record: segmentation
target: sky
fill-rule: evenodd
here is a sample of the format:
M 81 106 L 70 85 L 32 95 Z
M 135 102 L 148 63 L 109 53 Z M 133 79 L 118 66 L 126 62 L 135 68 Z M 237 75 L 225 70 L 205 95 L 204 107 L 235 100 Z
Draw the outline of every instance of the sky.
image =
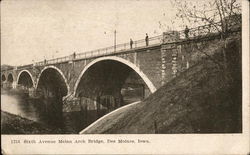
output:
M 6 0 L 1 2 L 1 64 L 6 64 L 15 66 L 29 64 L 47 59 L 70 55 L 75 52 L 77 53 L 89 51 L 114 45 L 114 30 L 117 30 L 117 44 L 129 42 L 130 37 L 134 40 L 144 39 L 146 32 L 150 37 L 162 34 L 163 30 L 159 28 L 159 21 L 171 25 L 170 20 L 175 17 L 176 11 L 171 5 L 170 0 L 105 0 L 96 0 L 92 1 L 88 0 L 15 0 Z

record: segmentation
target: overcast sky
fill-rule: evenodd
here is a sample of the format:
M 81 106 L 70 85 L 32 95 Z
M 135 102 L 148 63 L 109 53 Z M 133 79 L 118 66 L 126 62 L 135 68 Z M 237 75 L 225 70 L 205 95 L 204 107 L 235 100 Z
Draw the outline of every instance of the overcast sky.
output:
M 158 35 L 162 33 L 162 29 L 159 28 L 159 21 L 171 25 L 169 20 L 173 19 L 176 13 L 169 0 L 136 0 L 132 1 L 125 0 L 121 1 L 111 0 L 106 1 L 98 0 L 91 1 L 79 0 L 45 0 L 41 1 L 33 0 L 9 0 L 1 2 L 1 64 L 18 65 L 29 64 L 33 61 L 42 61 L 44 58 L 49 59 L 56 57 L 69 55 L 74 52 L 78 53 L 114 45 L 114 30 L 117 30 L 117 44 L 128 42 L 131 37 L 133 40 L 144 39 L 146 32 L 150 37 Z

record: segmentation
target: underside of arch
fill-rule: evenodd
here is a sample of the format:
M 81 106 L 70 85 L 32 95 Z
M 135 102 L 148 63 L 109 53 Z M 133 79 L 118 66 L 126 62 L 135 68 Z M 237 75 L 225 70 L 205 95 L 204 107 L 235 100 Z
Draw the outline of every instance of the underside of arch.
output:
M 36 87 L 38 90 L 39 91 L 44 90 L 49 91 L 47 95 L 53 96 L 54 95 L 66 96 L 68 92 L 68 85 L 64 76 L 59 69 L 57 69 L 54 67 L 47 67 L 41 72 L 38 78 L 38 81 Z
M 146 85 L 151 93 L 154 93 L 156 91 L 156 87 L 154 85 L 144 73 L 134 64 L 122 58 L 117 57 L 113 56 L 108 56 L 110 57 L 105 57 L 99 58 L 93 61 L 86 66 L 81 73 L 76 82 L 74 89 L 74 95 L 76 96 L 78 95 L 77 92 L 79 88 L 80 83 L 84 77 L 85 73 L 88 72 L 89 68 L 90 68 L 100 62 L 106 61 L 111 61 L 115 62 L 124 68 L 126 68 L 130 70 L 130 71 L 134 71 L 135 74 L 136 72 L 136 76 L 140 76 L 139 77 Z M 117 72 L 118 73 L 120 73 L 122 71 L 118 69 Z M 108 70 L 111 69 L 110 67 Z
M 14 81 L 13 75 L 10 73 L 9 75 L 8 73 L 7 81 L 11 83 Z
M 143 90 L 145 86 L 148 91 L 149 94 L 151 92 L 150 91 L 146 84 L 140 76 L 132 69 L 126 65 L 120 62 L 112 60 L 103 60 L 91 66 L 85 73 L 81 79 L 76 91 L 76 96 L 84 96 L 93 99 L 93 100 L 98 96 L 112 95 L 118 97 L 120 94 L 122 88 L 125 89 L 133 89 L 136 87 L 143 87 Z
M 1 80 L 4 81 L 6 81 L 6 77 L 3 73 L 1 76 Z
M 75 97 L 79 100 L 81 111 L 83 112 L 85 121 L 84 124 L 87 125 L 91 123 L 102 116 L 120 107 L 143 99 L 156 90 L 153 84 L 147 77 L 138 67 L 124 59 L 111 56 L 113 57 L 105 57 L 99 58 L 95 60 L 90 63 L 85 67 L 77 81 L 74 89 L 74 93 Z
M 28 88 L 34 87 L 34 81 L 30 72 L 25 70 L 21 72 L 20 72 L 17 78 L 17 84 L 20 85 L 24 86 Z

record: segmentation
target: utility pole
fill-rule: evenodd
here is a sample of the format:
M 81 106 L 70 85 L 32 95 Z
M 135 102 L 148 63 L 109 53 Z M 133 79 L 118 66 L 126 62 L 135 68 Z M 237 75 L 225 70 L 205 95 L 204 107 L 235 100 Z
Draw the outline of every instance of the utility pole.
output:
M 116 52 L 116 29 L 114 32 L 114 52 Z

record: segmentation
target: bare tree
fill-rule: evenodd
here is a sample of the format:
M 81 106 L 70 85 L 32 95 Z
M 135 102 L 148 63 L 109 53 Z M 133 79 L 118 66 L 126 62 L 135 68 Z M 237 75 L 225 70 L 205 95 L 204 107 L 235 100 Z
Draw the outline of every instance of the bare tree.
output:
M 221 38 L 224 42 L 224 48 L 222 48 L 223 60 L 221 63 L 216 57 L 209 56 L 209 54 L 200 50 L 199 51 L 206 55 L 210 59 L 222 69 L 224 73 L 224 77 L 227 84 L 231 81 L 231 77 L 230 77 L 227 65 L 228 61 L 227 58 L 227 54 L 225 50 L 227 43 L 226 39 L 229 31 L 234 30 L 234 28 L 241 28 L 241 1 L 237 0 L 210 0 L 206 1 L 176 0 L 171 0 L 172 5 L 177 9 L 177 11 L 175 20 L 181 20 L 182 23 L 191 26 L 189 27 L 194 27 L 204 25 L 210 25 L 205 28 L 209 28 L 208 34 L 211 31 L 219 32 L 221 34 Z
M 187 24 L 192 26 L 201 25 L 210 25 L 216 29 L 219 33 L 226 34 L 232 24 L 239 23 L 241 22 L 241 2 L 237 0 L 221 0 L 199 1 L 190 1 L 176 0 L 172 0 L 171 2 L 173 6 L 177 9 L 176 20 L 181 19 L 183 23 L 187 23 Z

